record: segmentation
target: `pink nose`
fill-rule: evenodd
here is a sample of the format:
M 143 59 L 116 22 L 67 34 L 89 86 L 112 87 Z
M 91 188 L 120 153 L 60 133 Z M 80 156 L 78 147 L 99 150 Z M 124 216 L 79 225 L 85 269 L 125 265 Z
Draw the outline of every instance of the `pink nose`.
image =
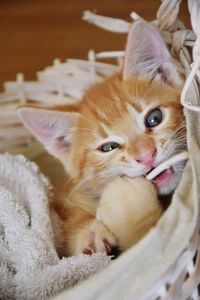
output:
M 138 157 L 135 157 L 136 161 L 143 164 L 149 168 L 153 168 L 154 166 L 155 159 L 157 152 L 157 150 L 155 149 L 150 149 L 143 151 L 136 156 Z

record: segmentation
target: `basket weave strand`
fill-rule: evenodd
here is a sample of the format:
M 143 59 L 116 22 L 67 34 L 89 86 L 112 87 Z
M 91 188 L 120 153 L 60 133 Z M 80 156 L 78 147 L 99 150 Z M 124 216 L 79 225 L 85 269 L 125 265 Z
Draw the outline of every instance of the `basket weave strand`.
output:
M 51 105 L 76 102 L 80 101 L 85 89 L 92 83 L 100 81 L 119 70 L 121 66 L 122 59 L 124 55 L 124 51 L 119 51 L 96 53 L 94 51 L 90 52 L 88 61 L 74 60 L 68 60 L 62 64 L 59 60 L 55 60 L 53 65 L 38 73 L 38 80 L 33 82 L 26 82 L 21 74 L 18 78 L 16 82 L 9 82 L 5 84 L 5 92 L 0 95 L 0 103 L 1 107 L 0 118 L 0 152 L 8 151 L 14 153 L 29 153 L 31 157 L 39 153 L 35 149 L 39 146 L 28 132 L 16 118 L 15 110 L 20 104 L 29 103 L 29 101 L 44 105 Z M 178 19 L 178 14 L 181 2 L 180 0 L 163 0 L 157 14 L 157 20 L 152 22 L 158 25 L 164 39 L 174 54 L 179 55 L 180 61 L 185 68 L 186 82 L 181 95 L 181 102 L 185 109 L 185 113 L 188 126 L 188 146 L 190 155 L 191 175 L 194 181 L 193 187 L 196 198 L 200 192 L 196 181 L 200 176 L 200 172 L 197 167 L 199 163 L 198 159 L 192 155 L 192 150 L 199 154 L 200 126 L 200 104 L 199 89 L 200 73 L 199 69 L 200 65 L 200 4 L 199 0 L 188 0 L 189 9 L 193 31 L 185 30 Z M 195 229 L 190 239 L 190 243 L 186 246 L 184 251 L 180 253 L 176 261 L 145 294 L 137 300 L 188 300 L 186 299 L 196 300 L 200 299 L 198 287 L 200 280 L 200 238 L 199 234 L 200 226 L 200 222 L 199 203 L 197 202 L 195 209 Z M 108 30 L 121 33 L 127 33 L 131 25 L 130 23 L 122 20 L 99 16 L 87 11 L 84 15 L 84 19 L 91 23 Z M 111 57 L 117 58 L 116 64 L 109 64 L 101 62 L 101 58 L 105 59 Z M 141 18 L 136 13 L 132 13 L 132 18 L 136 19 Z M 193 52 L 192 57 L 187 49 L 193 47 Z M 127 300 L 131 299 L 131 291 Z

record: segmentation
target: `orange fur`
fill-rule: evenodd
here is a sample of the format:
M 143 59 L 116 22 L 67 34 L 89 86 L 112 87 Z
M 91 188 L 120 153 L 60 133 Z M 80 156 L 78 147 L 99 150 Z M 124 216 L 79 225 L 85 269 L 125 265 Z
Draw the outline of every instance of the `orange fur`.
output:
M 115 133 L 123 135 L 127 137 L 129 141 L 126 146 L 126 149 L 133 154 L 141 150 L 141 143 L 145 147 L 150 147 L 154 146 L 155 140 L 155 132 L 148 131 L 138 136 L 134 131 L 130 132 L 130 128 L 135 126 L 135 121 L 129 113 L 127 106 L 129 104 L 133 104 L 136 87 L 137 87 L 137 99 L 143 99 L 145 104 L 153 103 L 155 99 L 159 99 L 159 106 L 170 107 L 170 113 L 171 121 L 166 127 L 166 129 L 172 131 L 176 129 L 179 124 L 183 121 L 182 108 L 179 101 L 180 93 L 177 89 L 161 84 L 158 82 L 152 82 L 146 78 L 138 82 L 138 78 L 133 78 L 125 82 L 119 79 L 119 75 L 117 75 L 100 84 L 94 86 L 86 93 L 80 107 L 80 111 L 81 113 L 74 138 L 72 155 L 71 156 L 73 168 L 72 172 L 72 176 L 77 176 L 81 179 L 80 173 L 84 177 L 86 173 L 93 169 L 92 171 L 97 177 L 100 167 L 97 155 L 93 154 L 93 150 L 88 149 L 88 144 L 95 142 L 95 136 L 91 135 L 91 132 L 99 133 L 99 128 L 103 128 L 104 132 L 109 125 L 109 129 Z M 108 160 L 104 159 L 102 169 L 104 165 L 109 164 L 110 156 Z M 142 97 L 148 89 L 150 91 L 144 100 Z M 123 155 L 125 151 L 122 147 L 119 151 Z M 86 150 L 88 155 L 87 161 L 85 160 Z M 103 118 L 98 116 L 101 114 L 105 117 Z M 95 180 L 94 178 L 92 184 L 94 184 Z M 90 110 L 92 106 L 94 110 Z M 98 114 L 94 113 L 95 110 Z M 117 153 L 113 154 L 114 157 Z
M 45 109 L 26 109 L 21 111 L 21 118 L 27 126 L 46 147 L 53 154 L 63 163 L 70 177 L 69 181 L 56 196 L 52 205 L 52 210 L 58 214 L 62 222 L 64 250 L 64 255 L 74 255 L 81 252 L 89 254 L 100 251 L 111 252 L 113 246 L 118 246 L 123 251 L 135 243 L 147 233 L 151 227 L 155 225 L 161 214 L 161 210 L 158 200 L 158 192 L 164 194 L 171 193 L 177 185 L 181 176 L 183 165 L 176 165 L 164 185 L 157 185 L 157 191 L 153 183 L 148 181 L 144 177 L 151 169 L 171 156 L 186 148 L 184 117 L 182 107 L 180 103 L 180 89 L 183 83 L 183 75 L 181 67 L 168 51 L 155 27 L 140 20 L 131 30 L 127 45 L 124 70 L 120 74 L 116 74 L 102 82 L 94 85 L 87 91 L 79 105 L 64 106 Z M 155 127 L 148 126 L 147 121 L 148 115 L 158 108 L 163 118 Z M 102 152 L 102 146 L 109 142 L 112 151 Z M 113 144 L 118 145 L 112 149 Z M 145 74 L 145 65 L 147 69 Z
M 176 89 L 157 82 L 152 82 L 147 79 L 138 80 L 137 76 L 126 82 L 122 81 L 119 75 L 115 75 L 104 82 L 94 86 L 86 93 L 83 100 L 80 105 L 80 114 L 73 140 L 71 155 L 71 175 L 77 183 L 78 191 L 83 190 L 87 193 L 83 196 L 87 198 L 84 204 L 84 208 L 78 204 L 74 205 L 71 201 L 67 200 L 64 205 L 64 210 L 67 215 L 64 226 L 67 255 L 77 254 L 80 249 L 87 248 L 88 239 L 85 238 L 88 233 L 89 224 L 93 224 L 95 220 L 95 211 L 88 213 L 88 207 L 93 201 L 97 201 L 96 208 L 101 206 L 101 202 L 98 204 L 103 191 L 103 199 L 105 199 L 106 192 L 110 187 L 109 182 L 113 188 L 113 193 L 120 194 L 121 188 L 119 184 L 115 186 L 111 184 L 116 177 L 111 174 L 107 174 L 101 175 L 106 168 L 110 168 L 110 164 L 117 158 L 116 163 L 120 162 L 125 165 L 129 165 L 131 160 L 142 148 L 155 147 L 155 143 L 163 131 L 155 130 L 147 130 L 140 134 L 134 132 L 135 121 L 129 113 L 127 105 L 131 104 L 134 108 L 135 95 L 134 91 L 137 89 L 137 99 L 142 99 L 145 104 L 153 103 L 156 99 L 156 106 L 168 108 L 170 112 L 169 116 L 170 120 L 165 128 L 171 132 L 175 130 L 184 119 L 179 101 L 180 92 Z M 127 231 L 127 211 L 123 210 L 121 206 L 123 202 L 116 201 L 114 206 L 114 201 L 108 201 L 107 212 L 110 221 L 112 217 L 113 210 L 119 211 L 121 218 L 113 225 L 109 224 L 113 232 L 118 239 L 114 241 L 114 238 L 109 231 L 102 234 L 102 240 L 107 238 L 115 242 L 122 250 L 126 249 L 141 238 L 156 222 L 159 218 L 161 213 L 161 209 L 154 191 L 150 188 L 147 193 L 149 197 L 141 203 L 141 196 L 136 192 L 132 198 L 134 183 L 130 181 L 130 198 L 126 198 L 126 209 L 128 208 L 127 203 L 132 203 L 134 198 L 135 203 L 140 203 L 143 213 L 139 214 L 135 206 L 135 214 L 137 214 L 137 219 L 129 217 L 129 226 Z M 91 149 L 91 144 L 95 143 L 97 135 L 101 139 L 109 136 L 109 130 L 116 134 L 127 137 L 127 143 L 106 157 L 95 149 Z M 125 228 L 126 233 L 119 234 L 119 228 Z M 166 143 L 167 138 L 161 137 L 161 144 Z M 144 189 L 144 181 L 140 185 L 137 181 L 137 185 Z M 104 243 L 98 250 L 105 250 Z M 145 100 L 141 97 L 148 91 Z M 108 128 L 107 134 L 101 135 L 101 129 L 105 133 Z M 83 236 L 81 240 L 80 230 Z M 79 242 L 77 246 L 76 236 Z M 124 217 L 126 221 L 122 221 Z

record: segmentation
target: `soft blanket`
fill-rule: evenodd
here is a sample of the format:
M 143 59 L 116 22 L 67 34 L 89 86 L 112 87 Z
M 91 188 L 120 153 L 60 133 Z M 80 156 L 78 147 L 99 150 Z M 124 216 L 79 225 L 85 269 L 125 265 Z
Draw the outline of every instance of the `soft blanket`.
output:
M 59 259 L 55 249 L 52 226 L 48 209 L 48 200 L 51 196 L 51 187 L 47 179 L 40 172 L 37 166 L 33 162 L 29 162 L 25 157 L 20 155 L 14 156 L 8 154 L 4 154 L 0 156 L 0 299 L 45 299 L 61 291 L 65 288 L 71 287 L 85 278 L 103 268 L 110 263 L 110 258 L 103 253 L 90 256 L 80 255 L 76 257 L 66 258 Z

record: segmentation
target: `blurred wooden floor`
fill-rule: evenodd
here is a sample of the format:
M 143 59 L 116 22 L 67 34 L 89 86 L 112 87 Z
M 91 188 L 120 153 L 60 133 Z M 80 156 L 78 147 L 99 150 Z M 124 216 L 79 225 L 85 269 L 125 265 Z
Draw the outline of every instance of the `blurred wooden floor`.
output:
M 87 0 L 0 0 L 0 87 L 5 80 L 14 80 L 17 72 L 24 72 L 26 79 L 35 79 L 35 72 L 42 69 L 46 66 L 51 64 L 54 58 L 60 58 L 62 61 L 69 57 L 78 58 L 86 58 L 88 50 L 92 48 L 97 51 L 104 50 L 119 50 L 124 48 L 125 36 L 106 32 L 86 23 L 81 20 L 83 10 L 93 10 L 100 14 L 129 20 L 129 13 L 134 10 L 147 20 L 151 20 L 155 18 L 156 12 L 161 0 L 100 0 L 102 1 Z M 188 26 L 189 22 L 186 0 L 183 0 L 180 17 Z

